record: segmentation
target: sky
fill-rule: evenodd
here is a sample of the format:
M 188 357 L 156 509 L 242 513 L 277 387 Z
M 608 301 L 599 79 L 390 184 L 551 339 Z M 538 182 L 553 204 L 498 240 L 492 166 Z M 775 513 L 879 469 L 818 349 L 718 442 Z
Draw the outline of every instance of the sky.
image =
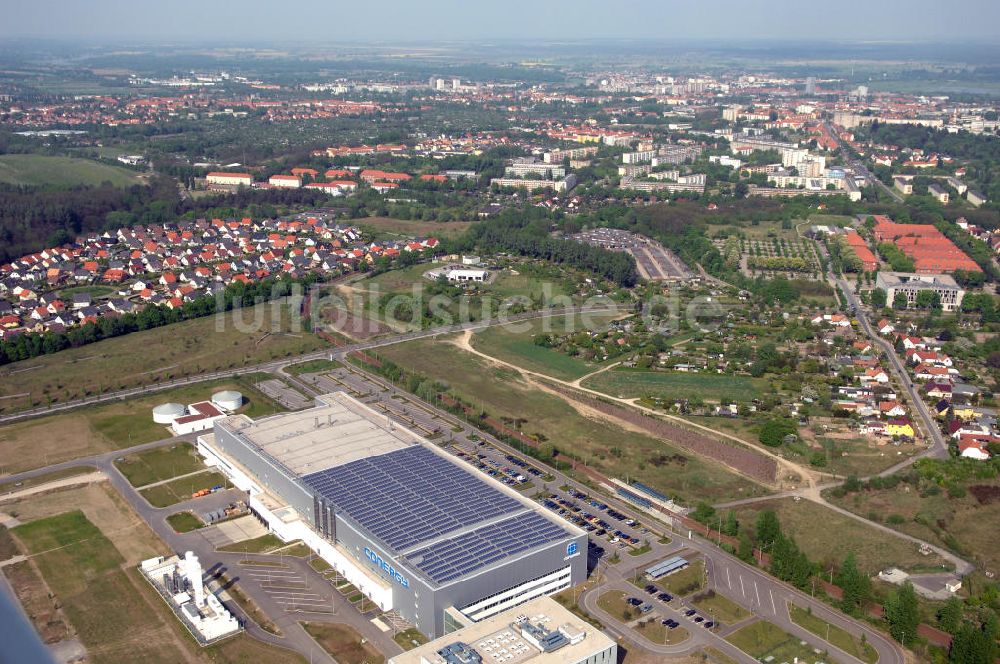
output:
M 441 41 L 488 39 L 562 39 L 585 40 L 607 38 L 718 40 L 755 40 L 916 41 L 1000 43 L 1000 2 L 993 0 L 848 0 L 788 3 L 775 0 L 331 0 L 296 2 L 287 0 L 0 0 L 0 38 L 40 37 L 63 40 L 112 41 L 151 40 L 205 42 L 283 42 L 298 40 L 334 42 Z

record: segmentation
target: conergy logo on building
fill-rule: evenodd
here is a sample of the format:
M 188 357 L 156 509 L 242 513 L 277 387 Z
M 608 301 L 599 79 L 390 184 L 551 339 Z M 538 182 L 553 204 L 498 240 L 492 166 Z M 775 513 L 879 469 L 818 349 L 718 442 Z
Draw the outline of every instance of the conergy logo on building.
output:
M 378 554 L 365 546 L 364 553 L 367 558 L 386 573 L 393 580 L 405 588 L 409 588 L 409 583 L 407 579 Z

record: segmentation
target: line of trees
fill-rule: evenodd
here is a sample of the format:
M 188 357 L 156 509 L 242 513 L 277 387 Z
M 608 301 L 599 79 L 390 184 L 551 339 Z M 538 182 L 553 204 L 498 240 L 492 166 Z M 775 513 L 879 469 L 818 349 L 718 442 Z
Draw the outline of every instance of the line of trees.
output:
M 151 305 L 135 313 L 125 313 L 118 316 L 101 316 L 95 322 L 72 328 L 64 332 L 26 333 L 0 342 L 0 365 L 15 362 L 136 332 L 209 315 L 285 297 L 291 294 L 295 283 L 307 285 L 316 281 L 317 277 L 311 274 L 297 279 L 287 277 L 271 278 L 248 284 L 236 283 L 228 286 L 220 296 L 206 295 L 188 302 L 175 310 L 162 305 Z
M 504 252 L 543 259 L 554 263 L 565 264 L 597 274 L 623 287 L 631 287 L 637 283 L 639 276 L 634 257 L 624 252 L 616 252 L 570 240 L 554 238 L 548 234 L 548 220 L 544 218 L 532 219 L 519 210 L 506 210 L 497 217 L 481 222 L 469 230 L 466 241 L 471 246 L 477 247 L 482 253 L 497 253 Z

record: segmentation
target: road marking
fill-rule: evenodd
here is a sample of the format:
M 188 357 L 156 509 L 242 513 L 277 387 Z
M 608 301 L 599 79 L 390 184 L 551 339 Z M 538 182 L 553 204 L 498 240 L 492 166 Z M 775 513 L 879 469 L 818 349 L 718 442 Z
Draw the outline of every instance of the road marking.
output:
M 731 590 L 732 586 L 730 578 L 730 568 L 727 566 L 726 568 L 727 584 Z
M 757 603 L 758 607 L 762 606 L 761 605 L 761 602 L 759 598 L 759 591 L 758 589 L 756 580 L 754 580 L 754 586 Z
M 773 596 L 773 594 L 770 588 L 768 590 L 770 597 L 772 605 L 772 611 L 774 615 L 777 615 L 777 612 Z
M 744 597 L 746 597 L 746 594 L 743 582 L 743 578 L 741 574 L 739 577 L 741 589 L 741 592 Z

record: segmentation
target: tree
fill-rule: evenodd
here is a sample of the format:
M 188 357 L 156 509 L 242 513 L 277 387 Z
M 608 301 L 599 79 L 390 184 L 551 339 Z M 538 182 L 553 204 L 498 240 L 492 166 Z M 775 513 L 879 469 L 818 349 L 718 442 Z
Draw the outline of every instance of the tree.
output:
M 886 306 L 887 302 L 887 294 L 885 290 L 880 288 L 875 288 L 871 293 L 871 303 L 874 308 L 882 308 Z
M 691 514 L 692 518 L 702 523 L 708 523 L 715 514 L 715 509 L 711 504 L 701 500 L 696 506 L 694 510 Z
M 797 427 L 794 421 L 788 418 L 780 417 L 776 417 L 769 420 L 762 425 L 759 435 L 759 440 L 766 445 L 774 447 L 780 446 L 784 440 L 786 436 L 797 434 Z
M 940 627 L 945 631 L 953 635 L 956 635 L 962 623 L 963 613 L 962 600 L 957 597 L 951 597 L 939 611 L 937 616 Z
M 835 582 L 843 591 L 843 596 L 841 600 L 841 609 L 847 614 L 855 614 L 866 605 L 871 595 L 871 583 L 869 578 L 858 569 L 855 554 L 852 552 L 847 555 L 837 575 Z
M 725 519 L 721 527 L 722 533 L 731 536 L 736 536 L 739 531 L 739 523 L 735 511 L 730 510 L 726 514 Z
M 906 582 L 903 586 L 889 595 L 885 604 L 885 616 L 889 626 L 889 631 L 892 637 L 905 646 L 911 644 L 916 639 L 916 630 L 920 620 L 918 602 L 914 588 L 910 582 Z
M 753 552 L 753 544 L 748 534 L 744 531 L 739 534 L 737 554 L 740 559 L 750 563 L 754 559 Z
M 949 660 L 955 664 L 991 664 L 996 660 L 997 646 L 995 636 L 991 635 L 988 630 L 971 623 L 965 622 L 958 630 L 954 637 L 949 654 Z
M 757 514 L 756 528 L 755 529 L 758 546 L 764 547 L 772 545 L 778 538 L 781 534 L 780 524 L 776 513 L 772 510 L 764 510 Z
M 893 308 L 899 310 L 905 310 L 908 305 L 908 300 L 906 294 L 897 290 L 893 298 Z

